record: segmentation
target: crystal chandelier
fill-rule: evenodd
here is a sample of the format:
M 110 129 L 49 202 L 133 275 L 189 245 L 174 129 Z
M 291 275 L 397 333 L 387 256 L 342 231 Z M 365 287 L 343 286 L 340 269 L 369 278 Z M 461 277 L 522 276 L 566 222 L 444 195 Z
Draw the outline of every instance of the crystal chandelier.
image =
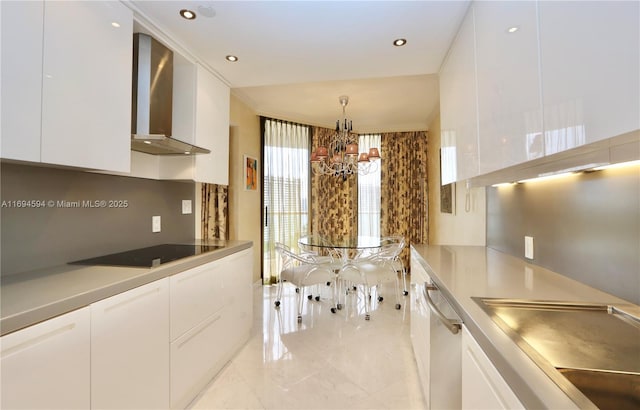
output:
M 349 96 L 340 96 L 339 101 L 342 106 L 343 116 L 341 120 L 336 121 L 336 133 L 332 137 L 328 148 L 324 146 L 319 146 L 316 150 L 312 152 L 310 162 L 314 174 L 325 175 L 342 176 L 344 181 L 351 174 L 356 174 L 364 175 L 376 171 L 381 160 L 378 148 L 370 148 L 368 153 L 365 152 L 358 154 L 358 135 L 352 133 L 352 121 L 346 118 L 346 106 L 349 100 Z

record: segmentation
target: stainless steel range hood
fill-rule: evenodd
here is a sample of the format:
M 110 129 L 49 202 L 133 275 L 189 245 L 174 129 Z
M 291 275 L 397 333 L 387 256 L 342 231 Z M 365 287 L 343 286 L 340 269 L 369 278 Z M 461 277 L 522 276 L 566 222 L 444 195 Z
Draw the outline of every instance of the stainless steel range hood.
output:
M 131 125 L 132 129 L 131 149 L 137 151 L 154 155 L 190 155 L 202 153 L 211 153 L 208 149 L 202 148 L 171 137 L 172 127 L 173 64 L 173 55 L 172 51 L 150 36 L 140 33 L 134 33 L 133 45 L 132 117 Z

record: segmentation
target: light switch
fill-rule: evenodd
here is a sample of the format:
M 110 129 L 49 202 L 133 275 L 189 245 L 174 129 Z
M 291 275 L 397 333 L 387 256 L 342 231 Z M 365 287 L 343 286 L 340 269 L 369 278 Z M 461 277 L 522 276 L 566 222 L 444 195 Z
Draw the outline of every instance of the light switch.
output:
M 534 259 L 534 252 L 533 237 L 527 236 L 525 236 L 525 258 L 530 259 Z
M 152 216 L 152 232 L 154 233 L 161 232 L 161 216 Z
M 190 200 L 182 200 L 182 214 L 191 214 L 192 212 L 192 201 Z

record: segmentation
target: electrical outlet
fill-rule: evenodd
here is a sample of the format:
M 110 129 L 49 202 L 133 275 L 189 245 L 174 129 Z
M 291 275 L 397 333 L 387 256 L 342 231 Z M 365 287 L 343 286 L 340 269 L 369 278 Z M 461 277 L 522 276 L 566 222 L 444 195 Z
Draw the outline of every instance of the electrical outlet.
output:
M 525 258 L 530 259 L 534 259 L 534 250 L 533 237 L 529 236 L 525 236 Z
M 161 232 L 161 216 L 152 216 L 152 232 L 154 233 Z
M 182 200 L 182 214 L 191 214 L 192 212 L 192 201 L 190 200 Z

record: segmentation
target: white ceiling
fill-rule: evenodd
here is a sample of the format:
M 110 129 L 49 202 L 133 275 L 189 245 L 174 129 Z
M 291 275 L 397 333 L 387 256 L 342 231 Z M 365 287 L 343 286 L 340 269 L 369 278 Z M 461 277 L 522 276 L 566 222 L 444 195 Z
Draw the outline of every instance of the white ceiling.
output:
M 352 120 L 356 133 L 425 130 L 439 109 L 438 72 L 470 1 L 161 1 L 135 1 L 131 2 L 141 15 L 187 49 L 217 74 L 231 87 L 234 94 L 262 115 L 314 125 L 333 127 L 342 113 L 338 99 L 342 94 L 351 97 L 346 113 Z M 198 17 L 190 22 L 177 14 L 183 7 L 195 11 Z M 405 47 L 394 47 L 391 42 L 398 38 L 407 38 Z M 224 57 L 230 54 L 238 56 L 239 62 L 229 63 Z

